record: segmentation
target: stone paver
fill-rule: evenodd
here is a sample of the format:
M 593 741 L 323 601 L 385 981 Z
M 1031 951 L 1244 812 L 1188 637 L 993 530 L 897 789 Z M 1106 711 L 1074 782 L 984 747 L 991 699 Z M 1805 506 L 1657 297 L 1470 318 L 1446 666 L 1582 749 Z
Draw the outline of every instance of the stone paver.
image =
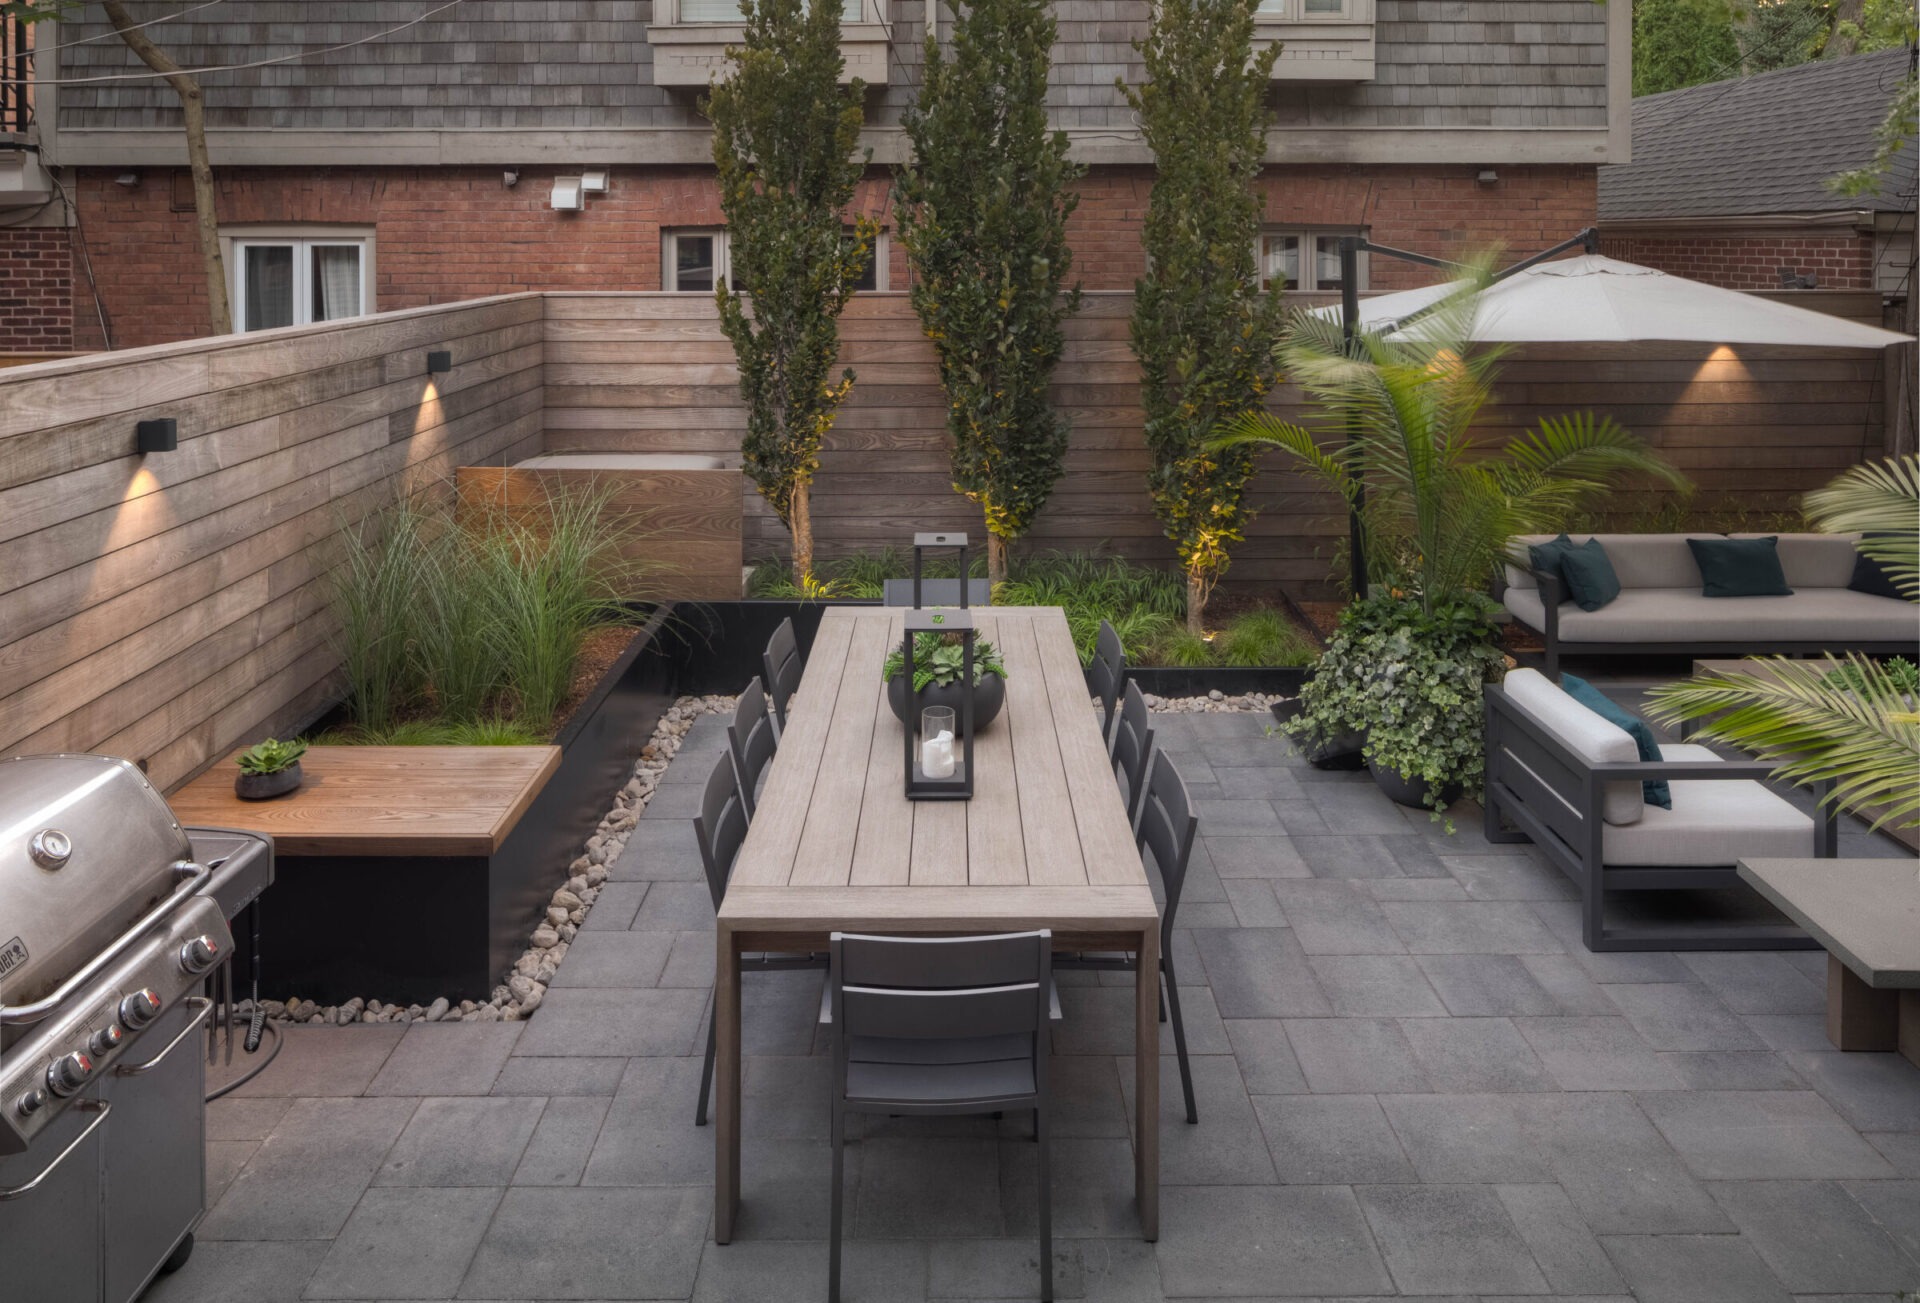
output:
M 1196 785 L 1203 830 L 1175 935 L 1201 1121 L 1185 1123 L 1170 1033 L 1162 1039 L 1163 1238 L 1142 1244 L 1131 1207 L 1131 979 L 1069 974 L 1053 1066 L 1055 1278 L 1061 1300 L 1138 1303 L 1223 1297 L 1707 1303 L 1890 1296 L 1920 1286 L 1920 1073 L 1894 1056 L 1834 1053 L 1822 1034 L 1820 956 L 1788 953 L 1591 955 L 1566 884 L 1526 846 L 1487 845 L 1470 810 L 1445 830 L 1386 801 L 1365 775 L 1314 772 L 1249 717 L 1169 717 L 1168 746 Z M 712 1133 L 692 1124 L 712 977 L 712 919 L 685 804 L 717 744 L 707 729 L 641 822 L 540 1012 L 527 1024 L 291 1029 L 280 1061 L 209 1113 L 211 1210 L 192 1261 L 149 1293 L 153 1303 L 401 1298 L 495 1303 L 635 1299 L 709 1302 L 824 1297 L 829 1043 L 813 1026 L 819 973 L 756 974 L 746 985 L 743 1210 L 735 1244 L 711 1243 Z M 1026 1116 L 999 1119 L 855 1119 L 848 1153 L 846 1297 L 894 1303 L 1037 1296 L 1036 1157 Z

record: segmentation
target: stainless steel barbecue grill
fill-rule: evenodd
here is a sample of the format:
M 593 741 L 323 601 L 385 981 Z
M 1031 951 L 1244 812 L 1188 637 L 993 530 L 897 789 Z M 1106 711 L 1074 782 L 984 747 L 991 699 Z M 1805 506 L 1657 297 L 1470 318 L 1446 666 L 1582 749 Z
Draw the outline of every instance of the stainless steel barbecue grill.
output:
M 204 1206 L 205 1065 L 194 1038 L 213 1003 L 201 990 L 226 971 L 233 944 L 228 920 L 271 880 L 271 843 L 246 833 L 184 829 L 137 768 L 121 759 L 67 755 L 0 759 L 0 1262 L 6 1263 L 7 1295 L 44 1303 L 127 1303 L 171 1259 L 182 1261 Z

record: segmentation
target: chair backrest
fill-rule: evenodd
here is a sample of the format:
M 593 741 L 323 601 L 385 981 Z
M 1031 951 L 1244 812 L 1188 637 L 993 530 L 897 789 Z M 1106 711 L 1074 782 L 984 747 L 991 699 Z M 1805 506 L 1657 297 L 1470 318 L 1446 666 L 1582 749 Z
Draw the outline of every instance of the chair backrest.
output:
M 787 618 L 776 628 L 762 656 L 765 683 L 781 732 L 786 728 L 788 704 L 799 685 L 804 667 L 791 619 Z
M 1043 1063 L 1046 1056 L 1050 998 L 1051 932 L 1043 931 L 964 937 L 896 937 L 833 933 L 831 939 L 832 1014 L 837 1056 L 844 1065 L 848 1037 L 874 1037 L 936 1041 L 1025 1035 L 1034 1037 L 1035 1053 Z
M 1171 944 L 1171 934 L 1198 821 L 1192 813 L 1192 805 L 1184 780 L 1168 754 L 1157 751 L 1153 758 L 1139 825 L 1139 843 L 1151 852 L 1160 873 L 1165 896 L 1162 923 L 1163 944 Z
M 713 903 L 717 911 L 723 902 L 731 872 L 747 830 L 748 814 L 741 796 L 732 756 L 725 753 L 718 755 L 704 788 L 699 813 L 693 822 Z
M 923 576 L 921 599 L 923 606 L 957 607 L 960 603 L 961 591 L 958 578 L 928 578 Z M 911 607 L 913 603 L 913 583 L 911 578 L 901 579 L 887 579 L 883 581 L 883 605 L 890 607 Z M 972 578 L 967 581 L 966 595 L 968 607 L 991 605 L 991 582 L 984 578 Z
M 755 812 L 757 787 L 761 776 L 778 747 L 774 724 L 767 712 L 767 700 L 760 679 L 756 676 L 739 695 L 733 716 L 728 726 L 729 748 L 738 779 L 741 800 L 749 820 Z
M 1116 710 L 1126 671 L 1124 648 L 1117 633 L 1108 621 L 1102 619 L 1097 637 L 1094 658 L 1089 670 L 1090 685 L 1101 702 L 1103 736 L 1111 739 Z
M 1144 695 L 1136 682 L 1129 681 L 1124 692 L 1119 719 L 1114 728 L 1112 758 L 1118 785 L 1128 813 L 1130 825 L 1136 827 L 1145 790 L 1153 737 L 1151 718 Z

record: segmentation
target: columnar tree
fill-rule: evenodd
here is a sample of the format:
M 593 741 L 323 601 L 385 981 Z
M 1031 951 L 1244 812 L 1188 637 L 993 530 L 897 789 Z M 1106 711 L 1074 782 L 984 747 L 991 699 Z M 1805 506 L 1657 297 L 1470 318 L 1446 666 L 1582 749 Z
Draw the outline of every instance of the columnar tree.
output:
M 1065 347 L 1061 324 L 1079 305 L 1078 285 L 1063 291 L 1072 266 L 1065 225 L 1079 198 L 1073 187 L 1085 169 L 1069 161 L 1066 133 L 1049 130 L 1045 99 L 1056 24 L 1046 0 L 956 0 L 950 54 L 928 37 L 923 88 L 904 118 L 915 160 L 896 175 L 896 219 L 913 271 L 911 300 L 937 353 L 946 397 L 955 488 L 984 510 L 990 580 L 1006 579 L 1008 544 L 1025 533 L 1062 473 L 1067 427 L 1046 401 L 1050 376 Z
M 1212 439 L 1228 422 L 1260 408 L 1275 379 L 1274 347 L 1280 327 L 1280 295 L 1260 290 L 1255 259 L 1263 205 L 1254 185 L 1266 148 L 1266 94 L 1276 47 L 1254 55 L 1251 45 L 1256 0 L 1160 0 L 1141 50 L 1148 75 L 1139 88 L 1122 86 L 1157 163 L 1144 234 L 1149 269 L 1138 282 L 1130 337 L 1141 366 L 1146 440 L 1152 457 L 1149 484 L 1157 517 L 1173 543 L 1188 583 L 1188 628 L 1201 632 L 1206 602 L 1250 516 L 1243 495 L 1255 461 L 1245 446 L 1214 446 Z
M 840 6 L 837 0 L 741 0 L 746 22 L 742 46 L 728 51 L 728 77 L 713 86 L 702 107 L 716 127 L 713 148 L 734 284 L 715 283 L 722 324 L 735 349 L 749 421 L 743 444 L 745 470 L 791 533 L 795 582 L 810 576 L 814 557 L 809 495 L 821 445 L 855 379 L 851 369 L 831 378 L 838 351 L 838 320 L 871 253 L 876 228 L 870 219 L 855 217 L 850 238 L 843 233 L 843 217 L 870 154 L 858 148 L 864 86 L 857 79 L 841 87 Z

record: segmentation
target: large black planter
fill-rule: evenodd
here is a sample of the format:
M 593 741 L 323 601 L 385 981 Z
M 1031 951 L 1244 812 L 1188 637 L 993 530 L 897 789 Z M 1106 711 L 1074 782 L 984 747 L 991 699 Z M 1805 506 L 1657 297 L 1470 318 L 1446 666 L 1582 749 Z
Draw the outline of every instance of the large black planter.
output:
M 1431 784 L 1423 778 L 1411 777 L 1371 761 L 1368 766 L 1378 788 L 1397 804 L 1411 808 L 1434 809 L 1427 799 L 1432 790 Z M 1463 788 L 1455 782 L 1441 789 L 1439 805 L 1443 808 L 1451 805 L 1461 797 Z
M 1005 698 L 1005 680 L 996 674 L 986 673 L 979 676 L 974 695 L 974 724 L 976 729 L 983 730 L 1000 714 Z M 931 684 L 920 695 L 921 707 L 946 707 L 954 710 L 957 729 L 962 719 L 962 692 L 958 683 L 947 685 Z M 902 673 L 890 679 L 887 686 L 888 702 L 897 719 L 908 723 L 911 696 L 906 676 Z
M 262 897 L 262 994 L 270 999 L 297 996 L 330 1005 L 357 996 L 401 1003 L 428 1003 L 438 997 L 484 1001 L 524 951 L 552 896 L 630 775 L 637 752 L 674 700 L 677 645 L 662 635 L 674 618 L 671 608 L 655 611 L 554 740 L 563 753 L 558 767 L 491 856 L 276 856 L 276 884 Z M 241 974 L 251 972 L 251 926 L 244 922 L 236 929 Z

